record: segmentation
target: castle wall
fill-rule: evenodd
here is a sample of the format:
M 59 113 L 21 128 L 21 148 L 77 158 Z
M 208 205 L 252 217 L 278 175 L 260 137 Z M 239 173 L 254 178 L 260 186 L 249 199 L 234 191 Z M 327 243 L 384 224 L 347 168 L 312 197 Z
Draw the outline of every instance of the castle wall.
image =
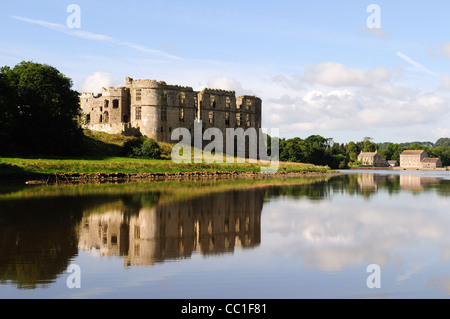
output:
M 121 133 L 126 126 L 122 125 L 130 122 L 130 118 L 129 89 L 122 87 L 117 88 L 103 88 L 101 93 L 97 95 L 90 93 L 82 93 L 80 97 L 80 102 L 82 111 L 85 115 L 85 128 L 113 134 Z
M 258 130 L 261 126 L 261 99 L 255 96 L 248 95 L 236 97 L 234 91 L 230 91 L 215 89 L 205 89 L 200 92 L 193 91 L 191 87 L 169 85 L 162 81 L 150 80 L 133 80 L 127 76 L 125 87 L 103 89 L 101 94 L 83 93 L 79 96 L 82 110 L 86 118 L 85 128 L 115 134 L 134 134 L 138 133 L 160 142 L 175 143 L 180 141 L 171 139 L 173 130 L 177 128 L 185 128 L 189 130 L 193 141 L 195 120 L 201 119 L 204 130 L 214 127 L 220 129 L 225 139 L 226 128 L 241 128 L 246 129 L 252 127 Z M 210 142 L 205 140 L 204 145 Z M 224 139 L 224 148 L 226 143 Z

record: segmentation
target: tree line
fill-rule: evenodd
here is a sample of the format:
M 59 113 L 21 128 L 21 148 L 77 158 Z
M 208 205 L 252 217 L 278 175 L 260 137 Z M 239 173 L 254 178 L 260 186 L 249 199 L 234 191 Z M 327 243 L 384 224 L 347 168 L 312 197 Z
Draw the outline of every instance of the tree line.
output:
M 279 157 L 281 161 L 297 162 L 302 163 L 309 163 L 317 165 L 326 165 L 335 169 L 339 168 L 344 169 L 358 162 L 358 156 L 361 152 L 373 152 L 377 151 L 384 159 L 400 161 L 400 154 L 405 150 L 425 150 L 430 157 L 436 157 L 440 158 L 444 166 L 450 166 L 450 138 L 441 138 L 435 143 L 428 142 L 396 143 L 387 142 L 383 143 L 375 143 L 371 137 L 365 137 L 362 141 L 343 143 L 334 143 L 332 138 L 326 138 L 319 135 L 312 135 L 304 139 L 297 137 L 279 140 Z

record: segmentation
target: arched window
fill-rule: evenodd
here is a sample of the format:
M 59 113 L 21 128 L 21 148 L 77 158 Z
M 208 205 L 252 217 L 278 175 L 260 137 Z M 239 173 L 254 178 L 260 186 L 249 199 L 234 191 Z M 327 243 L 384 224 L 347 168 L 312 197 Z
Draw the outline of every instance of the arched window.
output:
M 109 123 L 109 114 L 106 110 L 103 114 L 103 122 L 105 123 Z

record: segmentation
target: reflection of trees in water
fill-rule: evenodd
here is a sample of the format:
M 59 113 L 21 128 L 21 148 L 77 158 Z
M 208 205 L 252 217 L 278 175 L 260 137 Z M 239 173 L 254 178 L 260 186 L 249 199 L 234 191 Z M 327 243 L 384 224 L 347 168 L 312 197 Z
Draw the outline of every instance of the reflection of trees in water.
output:
M 436 191 L 437 194 L 444 196 L 450 195 L 449 180 L 432 177 L 404 174 L 386 174 L 386 175 L 370 173 L 356 173 L 354 174 L 346 174 L 339 176 L 333 177 L 330 181 L 328 185 L 332 185 L 334 191 L 344 191 L 351 195 L 361 195 L 367 198 L 381 190 L 386 191 L 391 195 L 399 193 L 401 191 L 406 191 L 414 193 L 418 193 L 428 191 Z
M 306 198 L 312 200 L 319 200 L 329 198 L 334 193 L 345 193 L 351 195 L 357 195 L 369 198 L 381 190 L 386 191 L 391 195 L 396 194 L 403 190 L 414 193 L 418 193 L 426 191 L 433 191 L 442 196 L 450 196 L 450 180 L 424 176 L 403 174 L 389 174 L 385 175 L 370 173 L 354 173 L 335 176 L 328 180 L 319 181 L 305 185 L 274 186 L 267 188 L 266 195 L 266 199 L 282 196 L 287 196 L 295 199 Z
M 313 200 L 318 200 L 326 198 L 330 196 L 330 187 L 328 181 L 320 181 L 309 184 L 301 185 L 277 186 L 268 187 L 266 190 L 266 198 L 274 198 L 282 196 L 287 196 L 295 199 L 306 198 Z
M 21 288 L 31 289 L 53 282 L 59 274 L 66 270 L 70 260 L 77 254 L 77 241 L 76 224 L 80 220 L 82 210 L 77 199 L 60 198 L 49 201 L 41 199 L 25 201 L 1 202 L 0 227 L 0 283 L 10 282 Z
M 54 282 L 58 275 L 64 272 L 71 261 L 78 253 L 78 227 L 84 211 L 88 210 L 94 213 L 102 213 L 104 209 L 116 208 L 119 201 L 122 205 L 124 214 L 132 213 L 135 208 L 144 205 L 155 205 L 160 194 L 151 193 L 143 196 L 85 196 L 81 197 L 69 196 L 0 201 L 0 284 L 11 283 L 22 289 L 34 289 Z

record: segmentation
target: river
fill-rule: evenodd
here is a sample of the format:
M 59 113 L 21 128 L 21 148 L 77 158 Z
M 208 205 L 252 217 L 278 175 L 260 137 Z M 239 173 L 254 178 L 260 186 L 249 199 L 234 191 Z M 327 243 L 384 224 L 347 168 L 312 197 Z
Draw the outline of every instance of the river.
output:
M 0 298 L 225 298 L 278 298 L 293 299 L 316 298 L 448 298 L 450 292 L 450 172 L 376 171 L 352 171 L 345 171 L 339 176 L 253 180 L 60 185 L 0 185 Z

